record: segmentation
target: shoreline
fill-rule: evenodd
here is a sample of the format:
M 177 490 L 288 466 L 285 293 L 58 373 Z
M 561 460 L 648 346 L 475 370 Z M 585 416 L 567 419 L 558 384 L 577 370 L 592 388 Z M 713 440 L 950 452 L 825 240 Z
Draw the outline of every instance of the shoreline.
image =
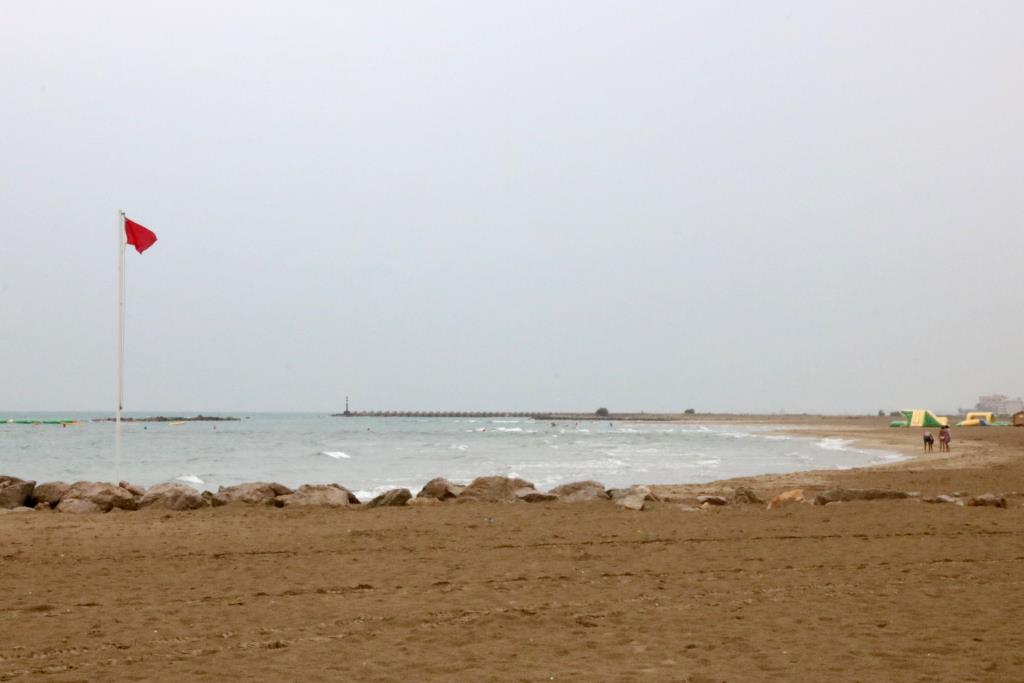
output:
M 1021 464 L 1018 455 L 1024 454 L 1024 429 L 1009 427 L 984 427 L 962 428 L 954 430 L 953 452 L 949 454 L 934 451 L 929 454 L 923 453 L 920 443 L 921 428 L 888 428 L 888 418 L 862 417 L 846 417 L 834 419 L 823 416 L 809 416 L 795 424 L 785 416 L 761 416 L 759 423 L 786 426 L 782 433 L 793 436 L 823 439 L 843 439 L 864 450 L 895 453 L 905 456 L 901 461 L 876 463 L 844 470 L 813 469 L 790 473 L 768 474 L 728 478 L 702 484 L 657 485 L 650 488 L 672 495 L 721 492 L 741 486 L 769 491 L 773 495 L 785 489 L 805 488 L 813 492 L 840 486 L 891 488 L 897 482 L 912 482 L 919 485 L 905 490 L 934 494 L 947 493 L 937 488 L 956 477 L 949 472 L 971 472 L 971 481 L 992 479 L 979 474 Z M 1018 481 L 1005 491 L 1015 496 L 1024 490 L 1024 481 Z

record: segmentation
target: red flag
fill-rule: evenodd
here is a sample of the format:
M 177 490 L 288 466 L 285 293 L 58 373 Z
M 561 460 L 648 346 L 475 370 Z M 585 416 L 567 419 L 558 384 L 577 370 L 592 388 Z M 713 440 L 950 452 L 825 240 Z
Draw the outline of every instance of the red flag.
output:
M 153 245 L 157 240 L 157 235 L 145 227 L 125 217 L 125 230 L 127 238 L 127 244 L 133 245 L 140 254 Z

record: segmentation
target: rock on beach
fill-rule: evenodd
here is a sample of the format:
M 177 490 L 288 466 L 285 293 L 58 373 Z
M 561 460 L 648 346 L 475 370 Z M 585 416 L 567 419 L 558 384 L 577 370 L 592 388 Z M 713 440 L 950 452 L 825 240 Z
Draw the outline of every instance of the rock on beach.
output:
M 24 506 L 29 499 L 35 487 L 35 482 L 24 480 L 14 477 L 0 475 L 0 509 L 11 509 Z
M 532 483 L 516 477 L 489 476 L 477 478 L 459 494 L 458 499 L 462 501 L 470 500 L 494 502 L 516 502 L 519 490 L 524 489 L 536 489 Z
M 978 496 L 973 496 L 967 499 L 966 505 L 974 507 L 979 506 L 988 506 L 1000 508 L 1007 508 L 1007 502 L 1005 497 L 990 493 L 986 493 Z
M 591 480 L 586 481 L 572 482 L 567 484 L 561 485 L 551 490 L 550 493 L 556 496 L 561 500 L 565 502 L 578 502 L 598 500 L 608 500 L 610 497 L 602 484 Z
M 139 508 L 151 508 L 179 511 L 199 509 L 210 506 L 208 501 L 199 491 L 188 485 L 176 482 L 170 482 L 153 486 L 140 498 Z
M 291 493 L 275 497 L 274 504 L 280 507 L 307 507 L 311 506 L 330 507 L 342 507 L 357 506 L 361 503 L 354 494 L 346 488 L 338 484 L 306 485 L 301 486 Z
M 363 506 L 368 509 L 379 507 L 384 507 L 405 506 L 412 497 L 411 492 L 405 488 L 400 488 L 387 491 L 377 496 Z
M 445 478 L 438 477 L 431 480 L 425 484 L 416 496 L 418 498 L 431 498 L 439 500 L 448 500 L 457 498 L 466 487 L 461 485 L 454 484 Z
M 218 506 L 236 503 L 274 505 L 277 497 L 292 494 L 293 490 L 280 484 L 272 482 L 249 482 L 226 487 L 219 487 L 218 492 L 214 494 L 212 502 L 214 506 Z
M 883 489 L 851 489 L 835 488 L 823 492 L 817 495 L 814 500 L 814 505 L 825 505 L 836 502 L 848 502 L 858 500 L 903 499 L 910 497 L 907 492 Z
M 109 483 L 80 481 L 72 484 L 62 497 L 56 509 L 60 512 L 79 514 L 83 513 L 108 512 L 114 509 L 127 510 L 138 510 L 138 501 L 136 496 L 126 489 Z
M 34 503 L 36 507 L 42 507 L 55 508 L 70 488 L 70 484 L 60 481 L 55 482 L 46 482 L 35 486 L 31 495 L 31 499 Z
M 770 500 L 767 506 L 769 510 L 779 507 L 796 503 L 807 503 L 803 489 L 793 489 L 777 495 Z

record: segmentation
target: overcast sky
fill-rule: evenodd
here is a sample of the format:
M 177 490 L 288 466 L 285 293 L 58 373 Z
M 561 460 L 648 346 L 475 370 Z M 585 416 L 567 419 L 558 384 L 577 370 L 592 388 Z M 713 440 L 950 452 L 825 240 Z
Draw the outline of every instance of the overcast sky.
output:
M 143 255 L 128 252 L 127 410 L 337 410 L 349 394 L 358 409 L 562 409 L 862 412 L 916 406 L 944 410 L 973 403 L 979 393 L 1024 394 L 1021 311 L 1024 247 L 1024 3 L 1014 2 L 471 2 L 1 2 L 0 19 L 0 410 L 114 409 L 115 382 L 117 208 L 156 232 L 160 241 Z

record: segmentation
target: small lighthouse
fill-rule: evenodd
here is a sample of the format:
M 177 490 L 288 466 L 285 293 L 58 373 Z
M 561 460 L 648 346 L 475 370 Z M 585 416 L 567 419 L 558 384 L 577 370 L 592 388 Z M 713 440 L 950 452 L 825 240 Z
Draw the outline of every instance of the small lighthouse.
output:
M 350 397 L 346 396 L 345 405 L 345 409 L 343 413 L 344 416 L 351 416 L 351 413 L 349 407 L 349 398 Z

